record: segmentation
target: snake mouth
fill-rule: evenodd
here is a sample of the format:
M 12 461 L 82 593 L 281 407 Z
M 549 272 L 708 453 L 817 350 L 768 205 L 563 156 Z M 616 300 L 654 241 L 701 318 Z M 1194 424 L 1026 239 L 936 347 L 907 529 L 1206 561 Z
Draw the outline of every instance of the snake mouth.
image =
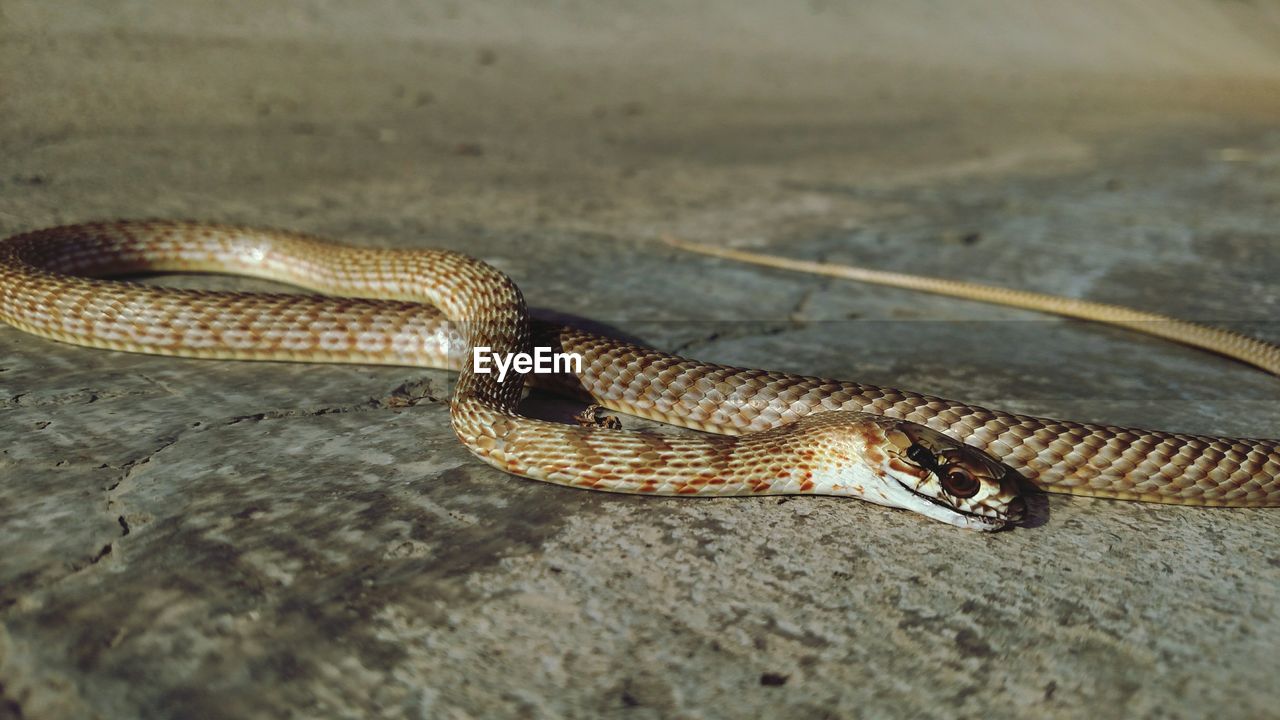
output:
M 937 499 L 916 490 L 901 480 L 893 479 L 912 495 L 946 511 L 962 517 L 993 530 L 1001 529 L 1021 521 L 1022 517 L 1022 508 L 1026 506 L 1020 498 L 1015 498 L 1010 504 L 1010 511 L 1006 513 L 1000 513 L 989 515 L 954 507 L 946 504 Z

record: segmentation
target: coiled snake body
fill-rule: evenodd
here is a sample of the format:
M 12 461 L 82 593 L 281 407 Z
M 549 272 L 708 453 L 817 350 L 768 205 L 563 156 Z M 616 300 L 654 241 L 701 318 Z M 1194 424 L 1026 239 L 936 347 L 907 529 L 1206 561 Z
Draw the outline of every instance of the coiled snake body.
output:
M 1192 505 L 1255 507 L 1280 505 L 1280 445 L 1277 441 L 1207 437 L 1077 423 L 1015 415 L 896 389 L 696 362 L 576 329 L 531 325 L 519 288 L 502 273 L 469 256 L 447 251 L 369 250 L 346 247 L 291 233 L 182 222 L 113 222 L 46 229 L 0 240 L 0 321 L 46 338 L 107 349 L 204 358 L 385 364 L 452 368 L 461 372 L 450 404 L 454 430 L 470 451 L 496 467 L 524 477 L 599 490 L 676 495 L 813 494 L 848 495 L 914 511 L 962 527 L 991 531 L 1020 519 L 1025 507 L 1016 480 L 994 457 L 1044 490 L 1080 495 Z M 521 417 L 516 409 L 525 377 L 475 373 L 458 350 L 484 345 L 496 352 L 526 352 L 534 334 L 583 359 L 578 388 L 604 408 L 718 434 L 685 436 L 564 425 Z M 179 290 L 94 278 L 105 275 L 158 270 L 223 272 L 267 278 L 342 297 Z

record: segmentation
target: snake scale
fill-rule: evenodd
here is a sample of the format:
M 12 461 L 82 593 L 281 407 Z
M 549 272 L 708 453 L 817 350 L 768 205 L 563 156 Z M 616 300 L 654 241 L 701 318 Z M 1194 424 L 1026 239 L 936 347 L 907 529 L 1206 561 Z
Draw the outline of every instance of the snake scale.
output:
M 1025 511 L 1021 479 L 1046 491 L 1098 497 L 1204 506 L 1260 507 L 1280 505 L 1280 444 L 1275 440 L 1197 436 L 1039 418 L 997 411 L 902 390 L 694 361 L 571 327 L 548 326 L 530 320 L 521 292 L 511 279 L 482 261 L 460 253 L 436 250 L 374 250 L 349 247 L 294 233 L 188 222 L 120 221 L 43 229 L 0 240 L 0 321 L 52 340 L 106 349 L 198 358 L 382 364 L 448 368 L 460 371 L 450 408 L 453 427 L 460 440 L 483 461 L 518 476 L 596 490 L 666 495 L 822 494 L 851 496 L 910 510 L 961 527 L 990 531 L 1020 521 Z M 573 388 L 605 408 L 714 434 L 689 436 L 554 423 L 523 417 L 517 407 L 526 378 L 521 373 L 480 374 L 464 361 L 472 347 L 487 346 L 498 352 L 525 352 L 536 337 L 584 359 Z M 163 288 L 101 278 L 144 271 L 198 271 L 254 276 L 296 285 L 324 295 L 217 292 Z

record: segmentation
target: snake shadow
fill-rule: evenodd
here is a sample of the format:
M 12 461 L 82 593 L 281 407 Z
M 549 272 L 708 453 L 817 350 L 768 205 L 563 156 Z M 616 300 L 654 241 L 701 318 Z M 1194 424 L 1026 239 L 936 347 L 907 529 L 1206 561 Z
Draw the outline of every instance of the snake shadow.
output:
M 520 404 L 521 411 L 536 419 L 569 424 L 577 424 L 576 416 L 588 405 L 594 402 L 593 398 L 583 390 L 579 381 L 574 375 L 566 373 L 540 376 L 538 390 L 525 397 Z M 563 312 L 540 308 L 528 308 L 532 319 L 533 345 L 551 348 L 551 352 L 563 352 L 559 337 L 559 330 L 566 326 L 640 345 L 650 346 L 644 339 L 603 322 Z
M 1019 489 L 1019 494 L 1027 506 L 1022 521 L 1009 527 L 1017 527 L 1029 529 L 1039 528 L 1049 523 L 1050 513 L 1048 494 L 1036 486 L 1021 474 L 1006 465 L 1008 472 L 1017 484 Z

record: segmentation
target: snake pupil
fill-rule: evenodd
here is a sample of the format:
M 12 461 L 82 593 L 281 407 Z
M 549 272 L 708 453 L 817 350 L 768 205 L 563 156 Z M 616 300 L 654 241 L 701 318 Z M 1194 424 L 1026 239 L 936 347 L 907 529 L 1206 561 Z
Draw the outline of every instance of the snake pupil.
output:
M 976 494 L 979 488 L 979 484 L 973 476 L 966 472 L 958 470 L 954 470 L 945 474 L 942 478 L 944 488 L 951 494 L 960 498 L 966 498 L 971 497 Z

